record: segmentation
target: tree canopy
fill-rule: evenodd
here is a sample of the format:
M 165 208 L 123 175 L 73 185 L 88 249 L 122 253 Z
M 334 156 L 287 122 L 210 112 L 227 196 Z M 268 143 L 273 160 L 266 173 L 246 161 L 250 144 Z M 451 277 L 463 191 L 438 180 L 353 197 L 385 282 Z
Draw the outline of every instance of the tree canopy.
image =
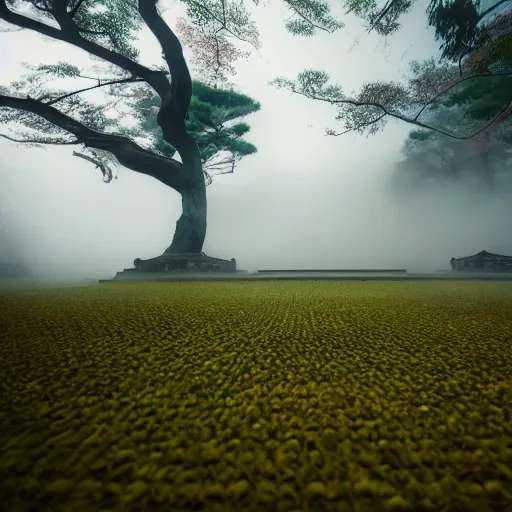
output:
M 0 120 L 3 126 L 9 126 L 9 132 L 1 135 L 11 140 L 31 144 L 84 144 L 83 137 L 75 137 L 62 116 L 58 116 L 61 122 L 56 122 L 55 110 L 79 123 L 85 128 L 106 134 L 122 134 L 143 147 L 172 158 L 177 151 L 160 129 L 158 117 L 162 112 L 169 76 L 188 76 L 188 71 L 170 62 L 163 36 L 156 0 L 0 0 L 0 19 L 12 25 L 36 31 L 51 38 L 69 43 L 88 52 L 98 63 L 92 71 L 67 62 L 30 68 L 25 76 L 0 92 L 20 99 L 25 98 L 24 108 L 17 108 L 11 99 L 0 100 Z M 166 30 L 170 43 L 177 33 L 182 42 L 192 48 L 195 71 L 204 82 L 190 80 L 190 91 L 174 91 L 185 111 L 185 127 L 199 146 L 205 170 L 230 169 L 242 157 L 253 153 L 257 149 L 242 138 L 250 128 L 241 118 L 259 109 L 259 103 L 235 91 L 212 91 L 228 81 L 228 76 L 235 73 L 234 62 L 248 54 L 235 46 L 229 38 L 244 41 L 256 48 L 260 46 L 258 30 L 243 3 L 237 0 L 209 0 L 200 2 L 185 0 L 188 20 L 178 19 L 174 32 Z M 284 24 L 292 34 L 310 36 L 317 30 L 334 31 L 343 25 L 330 14 L 329 6 L 321 0 L 285 0 L 292 16 Z M 162 44 L 164 65 L 149 68 L 138 64 L 139 54 L 135 41 L 144 20 Z M 104 137 L 100 145 L 85 144 L 83 152 L 74 154 L 95 163 L 102 171 L 106 181 L 110 181 L 117 158 Z M 92 96 L 91 91 L 101 88 L 103 102 Z M 137 126 L 127 127 L 123 122 L 129 114 Z M 52 106 L 53 110 L 42 115 L 44 107 Z M 72 89 L 74 82 L 81 85 Z
M 232 160 L 255 151 L 239 137 L 248 130 L 247 124 L 234 123 L 233 110 L 218 103 L 206 108 L 203 93 L 208 84 L 214 89 L 226 80 L 226 74 L 234 72 L 233 61 L 246 55 L 233 45 L 235 38 L 259 48 L 259 33 L 243 2 L 238 0 L 184 0 L 189 22 L 179 19 L 175 33 L 166 25 L 156 8 L 157 0 L 0 0 L 0 18 L 12 24 L 73 44 L 107 63 L 101 69 L 111 71 L 108 78 L 95 75 L 99 87 L 107 86 L 119 96 L 121 90 L 130 91 L 131 107 L 139 109 L 139 131 L 122 126 L 114 116 L 107 115 L 108 107 L 99 109 L 78 95 L 89 87 L 79 91 L 39 96 L 39 107 L 58 106 L 61 114 L 73 114 L 83 124 L 105 134 L 117 131 L 144 145 L 137 137 L 142 126 L 151 134 L 157 153 L 172 158 L 175 150 L 182 154 L 183 130 L 200 146 L 202 164 L 207 165 L 212 156 L 212 139 L 219 143 L 217 150 L 231 152 Z M 342 130 L 327 129 L 327 134 L 336 135 L 350 131 L 373 134 L 383 128 L 390 117 L 458 139 L 473 137 L 482 128 L 468 135 L 457 135 L 442 127 L 428 125 L 428 114 L 448 90 L 467 86 L 460 62 L 458 68 L 449 64 L 437 65 L 432 61 L 411 64 L 409 78 L 405 84 L 381 81 L 365 84 L 360 91 L 347 95 L 340 85 L 329 84 L 329 76 L 325 71 L 305 70 L 295 80 L 279 77 L 273 81 L 275 85 L 306 97 L 331 103 L 337 110 L 336 120 L 342 123 Z M 461 31 L 465 27 L 478 32 L 479 22 L 503 1 L 480 13 L 478 4 L 463 0 L 444 3 L 439 0 L 432 0 L 429 6 L 430 22 L 435 23 L 438 36 L 444 40 L 447 60 L 460 55 L 453 48 L 470 33 Z M 320 30 L 332 33 L 343 25 L 331 15 L 328 4 L 320 0 L 283 0 L 292 15 L 284 24 L 291 34 L 309 36 Z M 373 0 L 346 0 L 347 9 L 367 20 L 368 28 L 384 35 L 399 30 L 399 17 L 410 9 L 414 0 L 389 0 L 382 8 Z M 55 116 L 43 116 L 26 107 L 6 115 L 45 134 L 44 143 L 76 143 L 68 129 L 55 122 Z M 149 68 L 138 63 L 138 54 L 133 42 L 143 20 L 160 42 L 168 72 L 164 66 Z M 206 83 L 202 89 L 192 80 L 180 54 L 181 46 L 177 34 L 195 48 L 194 59 L 199 63 L 210 62 L 209 70 L 203 77 Z M 502 35 L 485 40 L 488 50 L 472 63 L 472 67 L 487 65 L 480 75 L 497 74 L 489 70 L 489 58 L 496 65 L 496 50 L 502 56 L 510 40 Z M 44 75 L 59 74 L 68 77 L 83 77 L 81 70 L 70 64 L 62 64 L 57 69 L 39 68 L 35 77 L 15 86 L 19 90 L 26 90 Z M 97 162 L 101 152 L 103 162 L 109 158 L 105 139 L 99 148 L 88 145 Z M 205 123 L 205 111 L 220 120 L 225 115 L 233 121 L 232 125 Z M 489 121 L 489 127 L 504 115 L 507 105 Z M 119 113 L 122 101 L 114 95 L 112 99 Z M 4 101 L 3 107 L 13 108 L 13 100 Z M 162 127 L 165 108 L 171 113 Z M 487 111 L 497 105 L 486 103 Z M 169 70 L 173 85 L 169 90 Z M 163 136 L 157 137 L 157 124 Z M 141 113 L 149 117 L 142 120 Z
M 137 141 L 143 146 L 164 156 L 173 157 L 177 150 L 164 140 L 157 119 L 160 98 L 145 82 L 135 78 L 126 78 L 111 66 L 107 70 L 111 77 L 87 76 L 86 72 L 75 65 L 65 62 L 50 65 L 28 66 L 24 76 L 10 85 L 10 89 L 19 95 L 36 99 L 50 105 L 59 105 L 61 110 L 94 130 L 120 133 Z M 260 109 L 260 104 L 249 97 L 231 90 L 217 89 L 217 81 L 227 83 L 228 75 L 236 73 L 232 63 L 243 55 L 221 36 L 221 45 L 219 52 L 219 59 L 212 71 L 200 58 L 196 63 L 196 67 L 213 87 L 199 81 L 192 81 L 193 88 L 186 127 L 199 145 L 206 181 L 211 184 L 212 174 L 233 172 L 235 165 L 242 157 L 252 154 L 256 151 L 255 146 L 243 140 L 243 136 L 250 131 L 250 125 L 239 120 Z M 65 130 L 31 112 L 0 108 L 0 119 L 2 125 L 16 128 L 14 136 L 4 133 L 0 135 L 12 141 L 40 147 L 44 144 L 70 144 L 75 143 Z M 86 146 L 83 152 L 72 154 L 92 162 L 102 171 L 105 182 L 110 182 L 115 174 L 116 159 L 108 152 Z M 130 42 L 126 35 L 137 26 L 127 21 L 114 26 L 114 30 L 110 33 L 111 47 L 132 58 L 137 56 L 137 49 L 130 46 Z M 77 14 L 81 11 L 81 24 L 89 31 L 100 31 L 100 23 L 94 10 L 91 19 L 87 18 L 82 11 L 85 6 L 76 4 Z M 192 45 L 204 42 L 200 29 L 191 33 L 192 27 L 183 20 L 179 20 L 179 29 L 189 34 L 187 41 Z M 94 81 L 95 85 L 69 92 L 69 86 L 76 80 L 81 82 Z M 113 12 L 117 16 L 127 16 L 129 11 L 116 5 L 113 11 L 108 11 L 107 22 Z M 86 93 L 101 87 L 103 94 L 99 101 Z M 34 2 L 33 6 L 48 17 L 50 13 L 41 5 L 45 2 Z M 128 115 L 132 120 L 131 126 L 122 123 Z M 59 84 L 66 85 L 68 89 L 58 88 Z
M 196 141 L 200 152 L 207 183 L 211 183 L 211 173 L 220 174 L 233 172 L 235 165 L 241 158 L 256 152 L 256 146 L 242 139 L 250 130 L 248 123 L 237 121 L 260 109 L 260 104 L 249 97 L 232 90 L 213 88 L 199 81 L 193 81 L 192 96 L 190 105 L 189 118 L 186 123 L 187 129 Z M 157 115 L 159 99 L 154 92 L 149 89 L 145 89 L 133 101 L 133 111 L 140 123 L 136 128 L 126 129 L 124 132 L 136 137 L 151 137 L 153 149 L 164 155 L 172 158 L 177 151 L 163 139 L 157 120 Z

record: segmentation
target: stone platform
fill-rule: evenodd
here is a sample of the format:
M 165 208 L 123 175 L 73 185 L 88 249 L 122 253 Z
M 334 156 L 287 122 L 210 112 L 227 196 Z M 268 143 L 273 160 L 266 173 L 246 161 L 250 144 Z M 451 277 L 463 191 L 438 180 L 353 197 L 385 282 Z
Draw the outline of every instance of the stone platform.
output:
M 410 273 L 406 271 L 386 270 L 375 271 L 367 270 L 361 271 L 355 270 L 345 271 L 341 270 L 333 271 L 316 270 L 312 271 L 277 270 L 273 271 L 266 271 L 250 272 L 238 271 L 229 273 L 223 272 L 189 272 L 185 273 L 169 272 L 133 272 L 125 274 L 112 280 L 100 280 L 99 283 L 116 282 L 156 281 L 160 282 L 187 281 L 216 281 L 249 280 L 259 281 L 266 280 L 325 280 L 348 281 L 399 281 L 414 280 L 418 281 L 435 280 L 472 281 L 476 280 L 485 281 L 512 281 L 512 273 L 463 273 L 447 271 L 428 273 Z
M 160 256 L 145 260 L 138 258 L 134 260 L 134 268 L 126 269 L 122 272 L 118 272 L 114 278 L 116 280 L 154 280 L 157 274 L 172 275 L 179 275 L 196 273 L 203 274 L 215 273 L 230 274 L 236 272 L 236 259 L 226 260 L 208 256 L 204 253 L 183 253 L 177 254 L 165 253 Z

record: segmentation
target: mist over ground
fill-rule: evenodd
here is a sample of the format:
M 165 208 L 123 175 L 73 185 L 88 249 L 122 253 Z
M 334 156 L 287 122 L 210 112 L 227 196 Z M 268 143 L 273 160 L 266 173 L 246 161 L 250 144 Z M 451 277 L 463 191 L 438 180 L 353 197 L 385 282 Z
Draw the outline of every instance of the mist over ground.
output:
M 411 59 L 424 59 L 436 54 L 437 46 L 431 31 L 426 29 L 425 2 L 418 2 L 404 21 L 404 29 L 382 46 L 377 35 L 365 34 L 360 23 L 351 16 L 342 16 L 347 26 L 337 35 L 321 34 L 308 40 L 285 34 L 279 9 L 271 6 L 253 11 L 262 33 L 263 49 L 240 64 L 235 81 L 241 91 L 260 101 L 263 109 L 245 120 L 253 127 L 247 139 L 258 147 L 258 153 L 243 160 L 233 174 L 215 177 L 208 190 L 208 230 L 204 251 L 210 256 L 237 260 L 238 267 L 249 271 L 264 268 L 405 268 L 412 272 L 448 269 L 450 258 L 472 254 L 484 250 L 512 255 L 512 189 L 508 176 L 495 190 L 486 190 L 472 182 L 445 182 L 408 192 L 397 190 L 395 168 L 409 126 L 391 121 L 383 133 L 367 138 L 352 133 L 339 137 L 325 137 L 324 127 L 336 127 L 333 108 L 275 89 L 266 83 L 277 76 L 292 77 L 306 68 L 325 69 L 348 91 L 358 89 L 364 81 L 399 79 Z M 133 259 L 159 256 L 169 244 L 181 209 L 180 195 L 153 179 L 120 167 L 118 179 L 104 185 L 100 171 L 89 163 L 72 156 L 73 148 L 53 147 L 45 150 L 20 147 L 0 139 L 0 196 L 9 200 L 9 214 L 3 226 L 15 240 L 24 263 L 37 275 L 55 278 L 110 278 L 119 270 L 132 267 Z M 9 42 L 9 54 L 0 58 L 2 85 L 19 75 L 22 61 L 39 62 L 80 59 L 87 66 L 86 56 L 75 49 L 46 41 L 27 53 L 28 45 L 41 40 L 37 35 L 24 32 L 0 35 L 2 44 Z M 160 55 L 156 42 L 146 33 L 141 36 L 143 62 Z
M 228 259 L 235 256 L 239 267 L 248 270 L 267 268 L 405 268 L 411 271 L 448 269 L 450 257 L 472 254 L 482 249 L 511 255 L 512 230 L 510 222 L 512 192 L 510 188 L 492 192 L 471 189 L 458 183 L 408 194 L 398 194 L 392 187 L 392 167 L 382 168 L 379 148 L 387 147 L 381 135 L 363 142 L 374 152 L 370 159 L 361 147 L 360 160 L 353 158 L 345 171 L 341 162 L 315 170 L 313 157 L 310 162 L 311 171 L 300 175 L 278 165 L 265 165 L 262 153 L 253 158 L 252 168 L 217 178 L 209 190 L 209 229 L 204 249 L 207 254 Z M 84 278 L 109 277 L 119 270 L 131 267 L 134 257 L 148 258 L 160 254 L 168 244 L 180 211 L 180 196 L 172 190 L 155 185 L 152 179 L 127 171 L 122 172 L 119 179 L 108 185 L 101 182 L 101 175 L 80 162 L 71 161 L 75 168 L 66 165 L 69 159 L 55 160 L 54 152 L 30 150 L 20 152 L 17 165 L 23 168 L 25 179 L 4 180 L 4 190 L 9 195 L 12 210 L 17 212 L 17 241 L 25 262 L 37 274 L 52 277 Z M 282 179 L 272 179 L 277 173 L 288 174 L 288 180 Z M 75 180 L 62 178 L 71 172 L 77 175 Z

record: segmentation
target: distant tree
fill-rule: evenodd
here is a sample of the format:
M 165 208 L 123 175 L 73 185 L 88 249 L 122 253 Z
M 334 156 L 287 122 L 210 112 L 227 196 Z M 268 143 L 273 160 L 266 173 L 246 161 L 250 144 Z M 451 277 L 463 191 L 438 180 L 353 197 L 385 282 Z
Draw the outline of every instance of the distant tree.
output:
M 431 175 L 441 177 L 452 178 L 470 173 L 476 176 L 487 185 L 491 185 L 496 174 L 510 166 L 512 146 L 512 110 L 511 106 L 512 74 L 512 49 L 504 51 L 510 40 L 511 26 L 502 24 L 502 14 L 486 26 L 493 37 L 477 51 L 472 53 L 463 63 L 459 60 L 458 67 L 458 75 L 455 80 L 448 80 L 440 89 L 440 94 L 427 112 L 429 124 L 438 127 L 442 127 L 451 134 L 465 135 L 473 133 L 472 141 L 457 141 L 433 131 L 419 130 L 412 130 L 404 145 L 405 160 L 400 167 L 414 171 L 418 178 L 423 179 Z M 431 165 L 434 155 L 443 155 L 440 161 L 445 165 Z
M 493 188 L 497 183 L 496 178 L 504 175 L 509 169 L 512 162 L 512 154 L 510 145 L 493 137 L 487 141 L 485 146 L 481 145 L 480 141 L 474 139 L 464 140 L 457 140 L 430 132 L 414 131 L 409 134 L 402 151 L 404 158 L 396 165 L 396 179 L 412 187 L 417 187 L 430 182 L 438 184 L 449 181 L 455 182 L 470 177 L 474 178 L 483 188 Z

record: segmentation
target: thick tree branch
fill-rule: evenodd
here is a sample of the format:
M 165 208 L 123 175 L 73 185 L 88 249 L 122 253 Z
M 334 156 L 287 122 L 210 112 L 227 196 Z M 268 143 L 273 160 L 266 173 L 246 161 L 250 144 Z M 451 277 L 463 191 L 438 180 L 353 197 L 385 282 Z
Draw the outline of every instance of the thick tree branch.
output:
M 414 118 L 410 118 L 399 113 L 388 110 L 384 105 L 376 102 L 370 102 L 347 99 L 331 99 L 325 98 L 311 94 L 302 92 L 293 87 L 290 89 L 296 94 L 301 95 L 308 98 L 333 104 L 348 104 L 359 107 L 367 106 L 368 107 L 372 106 L 380 109 L 384 114 L 407 123 L 415 125 L 425 129 L 433 131 L 457 140 L 467 140 L 475 137 L 486 130 L 509 110 L 512 106 L 512 101 L 508 104 L 482 128 L 468 136 L 458 136 L 424 123 L 418 121 Z
M 419 111 L 414 118 L 414 121 L 418 119 L 422 112 L 438 98 L 446 93 L 453 88 L 466 81 L 471 79 L 475 79 L 493 76 L 512 76 L 512 72 L 504 72 L 500 73 L 483 73 L 471 75 L 459 79 L 449 85 L 448 87 L 444 88 L 428 101 Z
M 183 161 L 193 152 L 197 149 L 195 142 L 187 133 L 185 123 L 188 114 L 192 93 L 192 80 L 183 54 L 183 50 L 180 42 L 175 34 L 159 14 L 156 7 L 157 0 L 139 0 L 139 13 L 160 44 L 171 75 L 171 85 L 161 104 L 157 119 L 165 140 L 177 149 Z
M 89 53 L 123 69 L 132 75 L 142 78 L 148 83 L 163 100 L 170 89 L 170 85 L 165 73 L 149 69 L 118 53 L 105 48 L 95 43 L 83 38 L 80 34 L 74 33 L 69 33 L 64 30 L 60 30 L 35 20 L 23 15 L 18 14 L 9 9 L 5 0 L 0 0 L 0 19 L 19 27 L 29 29 L 57 40 L 69 43 Z
M 84 0 L 78 0 L 75 6 L 69 13 L 69 15 L 73 18 L 76 14 L 80 8 Z
M 79 142 L 89 147 L 107 151 L 113 154 L 121 164 L 132 170 L 155 178 L 179 192 L 183 191 L 187 183 L 187 175 L 182 164 L 173 159 L 159 155 L 143 148 L 127 137 L 99 132 L 89 128 L 51 106 L 30 98 L 18 98 L 0 94 L 0 107 L 6 107 L 33 113 L 64 130 L 73 134 Z
M 78 36 L 80 35 L 78 28 L 72 18 L 67 12 L 67 8 L 68 0 L 50 0 L 52 14 L 55 19 L 63 31 L 71 35 Z
M 293 5 L 289 2 L 290 1 L 285 0 L 285 2 L 288 6 L 294 13 L 298 15 L 305 21 L 315 28 L 322 30 L 328 33 L 332 33 L 326 28 L 316 24 L 312 21 Z
M 111 85 L 126 83 L 130 83 L 143 82 L 143 79 L 137 79 L 130 78 L 126 79 L 122 79 L 101 83 L 97 85 L 71 92 L 60 96 L 49 101 L 44 104 L 48 105 L 52 105 L 67 98 L 80 93 L 91 90 L 106 86 Z

